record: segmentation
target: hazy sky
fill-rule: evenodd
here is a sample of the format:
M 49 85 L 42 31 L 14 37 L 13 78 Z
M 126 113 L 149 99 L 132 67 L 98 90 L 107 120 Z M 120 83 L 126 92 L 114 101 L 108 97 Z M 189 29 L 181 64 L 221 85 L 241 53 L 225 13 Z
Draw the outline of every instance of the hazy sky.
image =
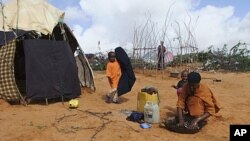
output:
M 241 41 L 242 42 L 250 43 L 250 8 L 248 8 L 250 4 L 250 0 L 48 0 L 49 3 L 62 10 L 65 11 L 65 22 L 71 27 L 81 46 L 85 53 L 91 53 L 98 52 L 98 41 L 100 41 L 100 45 L 101 51 L 108 51 L 117 47 L 118 45 L 132 50 L 133 43 L 134 27 L 145 24 L 146 20 L 150 16 L 151 21 L 157 25 L 158 30 L 156 31 L 160 32 L 164 24 L 168 10 L 170 10 L 170 16 L 167 18 L 168 24 L 166 35 L 168 38 L 167 46 L 178 47 L 179 45 L 177 41 L 173 39 L 178 36 L 175 31 L 178 23 L 180 24 L 180 30 L 182 38 L 184 39 L 187 32 L 184 25 L 190 25 L 191 32 L 196 40 L 199 50 L 203 50 L 212 45 L 219 48 L 226 44 L 230 47 Z M 6 2 L 10 0 L 2 0 Z

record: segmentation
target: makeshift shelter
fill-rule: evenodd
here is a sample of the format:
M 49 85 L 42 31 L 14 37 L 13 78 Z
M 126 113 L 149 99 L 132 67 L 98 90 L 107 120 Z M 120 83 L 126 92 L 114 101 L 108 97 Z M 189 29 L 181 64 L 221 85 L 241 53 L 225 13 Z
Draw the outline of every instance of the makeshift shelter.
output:
M 80 85 L 95 90 L 95 85 L 92 70 L 76 39 L 68 26 L 63 21 L 64 13 L 51 5 L 44 0 L 14 0 L 4 6 L 1 2 L 0 13 L 0 98 L 10 102 L 41 99 L 63 98 L 70 99 L 78 97 L 81 93 Z

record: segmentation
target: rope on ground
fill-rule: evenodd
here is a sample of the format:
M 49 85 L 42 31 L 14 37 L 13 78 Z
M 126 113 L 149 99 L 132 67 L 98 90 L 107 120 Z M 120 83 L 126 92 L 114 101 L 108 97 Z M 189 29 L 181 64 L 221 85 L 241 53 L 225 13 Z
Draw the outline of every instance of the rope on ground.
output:
M 80 116 L 80 114 L 76 114 L 64 115 L 58 118 L 55 118 L 55 123 L 52 124 L 53 128 L 54 126 L 58 132 L 67 134 L 68 133 L 76 133 L 76 132 L 81 130 L 90 129 L 94 130 L 94 134 L 91 136 L 90 141 L 94 141 L 95 140 L 97 135 L 103 131 L 107 126 L 109 124 L 113 122 L 114 123 L 122 123 L 123 127 L 135 132 L 139 133 L 139 130 L 134 129 L 134 128 L 126 123 L 127 122 L 121 121 L 113 121 L 106 117 L 107 116 L 111 115 L 112 113 L 111 111 L 105 112 L 93 112 L 88 110 L 74 109 L 77 111 L 81 111 L 79 112 L 85 113 L 89 115 L 94 116 L 98 118 L 102 121 L 102 124 L 100 126 L 82 127 L 78 125 L 73 125 L 68 127 L 61 127 L 61 129 L 59 124 L 62 124 L 61 126 L 63 126 L 62 122 L 63 121 L 68 119 L 66 118 L 74 118 L 72 117 L 78 118 L 75 116 Z
M 111 111 L 105 112 L 93 112 L 86 110 L 85 111 L 78 109 L 75 110 L 80 111 L 86 113 L 87 113 L 94 116 L 101 118 L 99 119 L 110 120 L 107 118 L 104 117 L 113 113 Z
M 126 125 L 126 127 L 127 127 L 135 132 L 139 133 L 140 131 L 135 129 L 131 126 L 126 123 L 127 122 L 121 121 L 113 121 L 116 122 L 121 122 L 123 124 L 121 125 Z
M 57 120 L 57 123 L 61 122 L 64 118 L 71 117 L 72 116 L 76 116 L 78 114 L 66 115 L 64 114 L 63 116 L 55 120 Z
M 91 137 L 91 141 L 95 140 L 97 134 L 103 130 L 107 124 L 111 123 L 113 121 L 104 122 L 104 119 L 102 125 L 96 128 L 95 132 Z

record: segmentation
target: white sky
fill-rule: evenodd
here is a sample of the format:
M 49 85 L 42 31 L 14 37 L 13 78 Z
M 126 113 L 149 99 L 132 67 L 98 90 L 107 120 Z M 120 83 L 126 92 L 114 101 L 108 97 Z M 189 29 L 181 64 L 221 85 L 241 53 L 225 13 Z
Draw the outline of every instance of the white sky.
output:
M 168 26 L 166 35 L 169 39 L 165 46 L 170 46 L 170 42 L 173 47 L 179 47 L 177 40 L 172 40 L 178 36 L 174 31 L 178 22 L 181 27 L 181 35 L 183 39 L 187 39 L 187 32 L 185 28 L 184 23 L 188 24 L 191 17 L 190 27 L 191 31 L 195 38 L 200 51 L 207 49 L 210 45 L 214 45 L 215 48 L 221 48 L 224 44 L 228 44 L 229 49 L 231 47 L 240 41 L 243 42 L 250 43 L 250 9 L 238 18 L 235 13 L 241 8 L 233 5 L 215 6 L 206 4 L 199 8 L 200 2 L 199 0 L 47 0 L 51 3 L 65 12 L 65 22 L 72 28 L 77 39 L 85 53 L 94 53 L 99 51 L 98 46 L 98 41 L 101 42 L 100 47 L 102 51 L 108 51 L 117 47 L 117 46 L 121 46 L 129 50 L 132 50 L 133 44 L 134 27 L 145 24 L 147 18 L 151 15 L 151 19 L 157 28 L 157 32 L 160 32 L 164 24 L 167 12 L 169 9 L 170 5 L 172 5 L 168 19 L 169 26 Z M 2 0 L 5 2 L 9 0 Z
M 101 42 L 100 47 L 102 51 L 113 49 L 119 45 L 128 49 L 132 49 L 132 46 L 134 30 L 134 25 L 144 25 L 147 17 L 147 13 L 151 15 L 151 20 L 157 24 L 158 30 L 162 28 L 168 10 L 171 4 L 173 5 L 170 11 L 172 16 L 167 19 L 171 22 L 170 23 L 167 30 L 167 35 L 173 47 L 178 47 L 178 42 L 171 40 L 177 36 L 173 31 L 176 26 L 176 21 L 180 23 L 182 27 L 181 30 L 183 37 L 186 33 L 183 22 L 188 23 L 190 14 L 191 20 L 191 24 L 193 28 L 192 32 L 195 36 L 199 50 L 203 50 L 213 44 L 215 48 L 219 48 L 226 44 L 230 47 L 234 45 L 240 41 L 250 43 L 250 12 L 246 13 L 241 17 L 234 16 L 235 10 L 234 6 L 216 7 L 211 5 L 207 5 L 201 8 L 197 9 L 198 1 L 190 0 L 111 0 L 80 0 L 80 7 L 77 11 L 76 8 L 67 8 L 66 16 L 68 19 L 73 18 L 78 18 L 73 13 L 81 13 L 82 20 L 85 19 L 91 24 L 85 29 L 81 24 L 74 24 L 73 26 L 74 32 L 78 39 L 82 47 L 85 52 L 98 52 L 97 42 Z M 69 16 L 67 13 L 71 13 Z

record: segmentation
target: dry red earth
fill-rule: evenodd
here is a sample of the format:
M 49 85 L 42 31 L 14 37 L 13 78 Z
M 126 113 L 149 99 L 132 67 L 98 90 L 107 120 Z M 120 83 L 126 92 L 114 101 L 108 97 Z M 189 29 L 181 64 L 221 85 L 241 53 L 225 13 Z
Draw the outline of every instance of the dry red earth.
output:
M 214 73 L 202 72 L 202 82 L 207 83 L 217 97 L 223 107 L 216 117 L 209 117 L 208 125 L 203 128 L 199 133 L 190 135 L 174 133 L 162 128 L 157 124 L 153 124 L 152 128 L 146 129 L 140 128 L 139 124 L 131 122 L 126 120 L 126 115 L 121 111 L 128 110 L 136 110 L 137 104 L 137 95 L 141 88 L 148 86 L 154 86 L 159 90 L 160 96 L 160 117 L 163 119 L 174 114 L 176 109 L 175 107 L 177 98 L 175 90 L 169 86 L 178 82 L 178 78 L 169 77 L 169 73 L 159 73 L 153 72 L 145 74 L 140 73 L 136 73 L 137 80 L 132 91 L 121 97 L 122 104 L 108 104 L 104 102 L 104 96 L 109 88 L 104 72 L 95 72 L 96 92 L 91 93 L 86 90 L 82 90 L 82 94 L 79 99 L 79 107 L 76 109 L 69 109 L 68 102 L 55 102 L 53 103 L 49 101 L 49 105 L 42 103 L 29 104 L 28 106 L 18 105 L 11 105 L 0 99 L 0 121 L 1 125 L 0 132 L 0 141 L 89 141 L 93 140 L 98 141 L 229 141 L 229 124 L 250 124 L 250 86 L 249 88 L 250 77 L 250 73 L 224 73 L 220 72 Z M 221 82 L 213 82 L 214 78 L 222 80 Z

